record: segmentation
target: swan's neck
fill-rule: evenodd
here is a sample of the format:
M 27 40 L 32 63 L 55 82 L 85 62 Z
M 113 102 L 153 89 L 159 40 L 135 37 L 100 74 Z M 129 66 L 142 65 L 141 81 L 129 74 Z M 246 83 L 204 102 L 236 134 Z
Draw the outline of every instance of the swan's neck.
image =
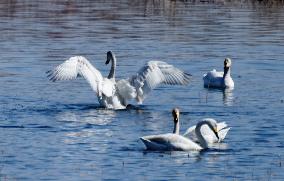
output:
M 175 121 L 173 133 L 175 134 L 179 134 L 180 127 L 179 123 L 179 119 L 176 123 Z
M 108 79 L 115 79 L 115 75 L 116 63 L 116 58 L 114 54 L 112 54 L 111 65 L 111 69 L 108 76 Z
M 234 87 L 234 83 L 231 77 L 230 72 L 231 72 L 231 68 L 229 67 L 226 68 L 225 66 L 224 71 L 223 80 L 223 84 L 224 88 L 232 88 Z
M 206 124 L 210 127 L 208 123 L 206 122 L 201 122 L 199 125 L 198 123 L 195 129 L 195 133 L 197 137 L 200 144 L 200 145 L 203 149 L 208 148 L 208 146 L 207 142 L 203 136 L 201 132 L 201 127 Z
M 231 72 L 230 67 L 224 67 L 224 72 L 223 76 L 224 80 L 226 77 L 230 77 L 230 70 Z

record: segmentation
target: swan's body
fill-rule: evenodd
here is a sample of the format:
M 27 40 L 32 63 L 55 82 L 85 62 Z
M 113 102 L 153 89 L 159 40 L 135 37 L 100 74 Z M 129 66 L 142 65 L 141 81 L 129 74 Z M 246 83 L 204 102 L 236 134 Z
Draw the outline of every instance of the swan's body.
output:
M 140 138 L 148 150 L 165 151 L 186 151 L 195 150 L 197 151 L 208 148 L 208 145 L 202 134 L 200 130 L 204 125 L 208 125 L 211 130 L 215 133 L 216 137 L 218 137 L 218 135 L 216 131 L 217 127 L 215 123 L 208 120 L 204 121 L 198 123 L 195 130 L 197 138 L 198 138 L 199 144 L 198 144 L 191 140 L 183 136 L 179 135 L 179 133 L 176 128 L 179 127 L 179 115 L 178 109 L 174 109 L 173 112 L 175 127 L 173 133 L 161 134 L 157 135 L 145 136 Z
M 148 150 L 165 151 L 180 151 L 201 150 L 203 149 L 201 146 L 189 139 L 180 135 L 171 133 L 166 133 L 168 134 L 153 135 L 149 136 L 145 136 L 140 138 Z
M 85 78 L 90 85 L 92 89 L 96 92 L 100 105 L 106 108 L 115 109 L 122 109 L 126 108 L 128 100 L 132 99 L 136 99 L 138 103 L 141 103 L 150 92 L 150 91 L 156 87 L 160 84 L 179 85 L 186 85 L 189 83 L 191 75 L 184 72 L 173 66 L 161 61 L 151 61 L 149 62 L 137 72 L 137 74 L 127 79 L 123 79 L 118 81 L 115 80 L 116 59 L 113 53 L 109 51 L 107 54 L 107 59 L 106 64 L 108 64 L 111 60 L 112 64 L 111 69 L 109 74 L 107 78 L 103 77 L 101 73 L 93 66 L 91 64 L 85 57 L 79 56 L 72 57 L 51 71 L 48 71 L 48 75 L 52 81 L 63 80 L 68 80 L 75 79 L 79 75 Z
M 218 72 L 214 69 L 211 71 L 203 75 L 204 87 L 211 88 L 229 88 L 233 89 L 234 87 L 234 82 L 230 74 L 231 70 L 231 66 L 232 62 L 231 60 L 232 59 L 226 58 L 224 62 L 224 72 Z
M 211 144 L 214 143 L 220 142 L 224 140 L 227 134 L 230 129 L 225 122 L 221 122 L 217 123 L 217 121 L 211 118 L 207 118 L 202 120 L 203 121 L 208 121 L 215 122 L 217 125 L 217 130 L 219 139 L 215 136 L 214 132 L 207 126 L 203 126 L 201 129 L 201 132 L 203 136 L 207 143 Z M 195 133 L 196 125 L 193 126 L 187 129 L 183 136 L 184 136 L 191 139 L 196 142 L 198 142 L 198 138 L 197 138 Z

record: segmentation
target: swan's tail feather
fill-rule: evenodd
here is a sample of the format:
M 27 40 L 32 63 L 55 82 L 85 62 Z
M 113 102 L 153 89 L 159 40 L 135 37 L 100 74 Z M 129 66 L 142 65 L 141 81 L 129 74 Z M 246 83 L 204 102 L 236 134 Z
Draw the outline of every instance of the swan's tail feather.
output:
M 155 142 L 147 139 L 148 138 L 142 137 L 140 137 L 140 139 L 144 144 L 147 150 L 154 150 L 152 151 L 159 150 L 168 150 L 166 146 Z
M 189 127 L 183 135 L 183 136 L 188 137 L 190 137 L 193 133 L 195 137 L 195 135 L 194 130 L 195 132 L 196 125 Z
M 232 127 L 226 127 L 218 131 L 219 141 L 219 142 L 224 140 L 228 132 L 231 128 Z
M 218 131 L 223 129 L 229 126 L 225 123 L 227 122 L 219 122 L 221 123 L 217 123 L 217 129 Z

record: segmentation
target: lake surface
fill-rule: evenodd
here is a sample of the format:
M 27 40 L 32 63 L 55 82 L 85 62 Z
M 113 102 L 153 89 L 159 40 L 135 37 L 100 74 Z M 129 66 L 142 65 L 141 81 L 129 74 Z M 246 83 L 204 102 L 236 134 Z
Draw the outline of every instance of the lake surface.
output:
M 27 1 L 5 0 L 0 2 L 0 164 L 0 180 L 222 180 L 284 180 L 284 174 L 284 93 L 284 9 L 282 4 L 253 2 L 235 3 L 218 1 L 212 2 L 149 1 L 145 0 L 97 1 Z M 137 110 L 112 111 L 100 108 L 95 94 L 85 80 L 80 78 L 73 81 L 49 82 L 44 73 L 73 55 L 83 55 L 106 76 L 110 67 L 105 65 L 106 53 L 109 49 L 115 53 L 118 59 L 117 78 L 125 78 L 132 75 L 149 60 L 160 60 L 165 61 L 192 74 L 193 80 L 189 86 L 161 86 L 154 90 Z M 232 127 L 223 143 L 203 152 L 147 152 L 138 138 L 145 135 L 171 132 L 173 128 L 171 109 L 178 106 L 181 110 L 181 132 L 203 118 L 210 117 L 221 121 L 225 121 Z M 203 89 L 202 74 L 213 69 L 222 70 L 224 57 L 229 57 L 233 60 L 232 73 L 235 84 L 235 90 L 228 92 Z

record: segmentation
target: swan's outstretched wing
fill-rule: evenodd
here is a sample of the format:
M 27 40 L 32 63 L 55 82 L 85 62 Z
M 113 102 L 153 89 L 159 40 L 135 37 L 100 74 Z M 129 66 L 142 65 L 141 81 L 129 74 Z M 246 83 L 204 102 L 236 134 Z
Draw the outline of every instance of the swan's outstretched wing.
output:
M 149 92 L 160 84 L 179 85 L 186 85 L 190 82 L 191 76 L 192 75 L 188 74 L 177 68 L 172 65 L 166 63 L 161 61 L 150 61 L 143 67 L 138 71 L 136 75 L 132 76 L 129 80 L 130 84 L 136 89 L 137 97 L 136 96 L 137 101 L 141 103 Z
M 51 81 L 66 80 L 70 80 L 74 79 L 80 75 L 81 76 L 85 78 L 92 88 L 93 90 L 99 94 L 103 93 L 108 96 L 111 96 L 112 92 L 112 90 L 110 87 L 109 82 L 105 81 L 100 72 L 94 67 L 91 64 L 85 57 L 79 56 L 74 56 L 64 62 L 52 70 L 48 71 L 47 74 Z

